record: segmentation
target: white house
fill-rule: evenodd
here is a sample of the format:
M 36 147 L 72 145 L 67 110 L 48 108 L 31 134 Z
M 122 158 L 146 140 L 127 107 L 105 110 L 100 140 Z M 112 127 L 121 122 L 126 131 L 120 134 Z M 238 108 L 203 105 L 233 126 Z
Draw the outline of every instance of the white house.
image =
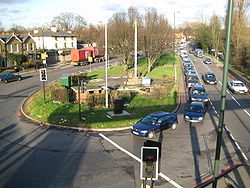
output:
M 38 30 L 36 29 L 34 30 L 34 34 L 32 34 L 32 36 L 34 39 L 36 43 L 36 48 L 39 49 L 43 49 L 50 50 L 52 49 L 57 50 L 76 49 L 77 49 L 77 36 L 71 33 L 73 32 L 69 31 L 58 31 L 56 26 L 51 26 L 51 30 L 49 31 Z

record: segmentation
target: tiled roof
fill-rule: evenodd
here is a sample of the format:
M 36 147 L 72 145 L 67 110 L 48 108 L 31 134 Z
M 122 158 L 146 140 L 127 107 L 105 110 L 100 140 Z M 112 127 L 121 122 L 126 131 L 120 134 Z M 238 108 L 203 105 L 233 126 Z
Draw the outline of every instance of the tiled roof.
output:
M 65 31 L 59 31 L 55 32 L 51 31 L 43 31 L 45 32 L 39 31 L 39 33 L 33 34 L 31 34 L 31 36 L 36 37 L 43 37 L 41 36 L 48 37 L 75 37 L 77 36 L 71 33 L 69 33 Z

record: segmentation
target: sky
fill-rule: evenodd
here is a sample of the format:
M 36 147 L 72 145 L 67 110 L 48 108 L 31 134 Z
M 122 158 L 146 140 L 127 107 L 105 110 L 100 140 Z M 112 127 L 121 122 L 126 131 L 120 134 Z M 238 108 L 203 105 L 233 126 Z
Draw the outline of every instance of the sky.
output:
M 99 24 L 103 23 L 116 12 L 125 11 L 131 6 L 137 7 L 139 11 L 143 14 L 147 8 L 154 7 L 159 14 L 163 14 L 172 26 L 174 22 L 174 12 L 175 14 L 175 23 L 177 27 L 182 25 L 185 22 L 197 21 L 201 16 L 205 19 L 209 19 L 213 13 L 224 17 L 227 3 L 227 0 L 0 0 L 0 22 L 5 29 L 9 29 L 13 25 L 20 25 L 29 28 L 42 26 L 51 22 L 52 18 L 59 15 L 63 12 L 71 12 L 79 15 L 86 19 L 88 24 Z

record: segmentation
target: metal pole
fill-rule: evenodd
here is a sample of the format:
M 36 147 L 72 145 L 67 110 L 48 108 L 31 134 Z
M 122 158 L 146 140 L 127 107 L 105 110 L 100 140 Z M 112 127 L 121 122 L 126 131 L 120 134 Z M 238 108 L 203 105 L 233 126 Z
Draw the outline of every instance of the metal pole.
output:
M 43 96 L 44 100 L 44 103 L 46 103 L 46 99 L 45 96 L 46 98 L 45 94 L 46 96 L 45 91 L 45 81 L 42 81 L 43 85 L 43 94 L 44 98 Z
M 134 65 L 134 76 L 137 77 L 137 34 L 138 36 L 137 31 L 137 20 L 136 18 L 134 23 L 135 29 L 135 34 L 134 38 L 135 36 L 134 48 L 135 52 L 134 50 L 134 62 L 135 60 Z
M 106 101 L 105 99 L 106 106 L 105 104 L 106 108 L 108 108 L 108 81 L 107 83 L 108 75 L 108 65 L 107 67 L 108 61 L 108 56 L 107 52 L 108 54 L 107 47 L 108 49 L 107 40 L 107 36 L 108 38 L 107 33 L 107 12 L 106 7 L 105 8 L 105 15 L 106 19 L 105 24 L 105 83 L 106 81 L 105 86 L 106 84 L 105 91 L 105 97 Z M 106 1 L 106 2 L 105 6 L 108 6 L 107 5 L 107 0 Z
M 213 183 L 212 187 L 215 188 L 217 187 L 217 181 L 219 168 L 220 156 L 221 144 L 222 140 L 222 136 L 224 125 L 224 116 L 226 97 L 226 86 L 227 82 L 228 68 L 230 52 L 231 32 L 232 24 L 233 8 L 233 4 L 234 4 L 233 0 L 228 0 L 227 16 L 226 21 L 226 28 L 227 26 L 225 49 L 225 58 L 223 74 L 222 86 L 221 95 L 220 111 L 219 122 L 217 130 L 217 141 L 216 146 L 215 161 L 214 166 Z
M 79 121 L 81 121 L 81 104 L 80 101 L 81 103 L 80 96 L 80 81 L 79 77 L 77 77 L 78 79 L 78 103 L 79 117 Z
M 174 12 L 174 30 L 173 43 L 173 63 L 175 78 L 175 85 L 176 83 L 176 79 L 177 81 L 176 74 L 175 60 L 175 10 Z

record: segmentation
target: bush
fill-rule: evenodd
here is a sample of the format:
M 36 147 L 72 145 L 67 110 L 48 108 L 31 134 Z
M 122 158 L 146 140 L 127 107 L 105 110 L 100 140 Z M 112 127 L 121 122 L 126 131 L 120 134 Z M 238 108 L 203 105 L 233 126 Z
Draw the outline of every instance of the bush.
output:
M 51 85 L 49 90 L 50 90 L 51 99 L 54 101 L 58 101 L 62 103 L 68 103 L 69 101 L 69 95 L 68 91 L 65 87 L 61 86 L 54 84 L 56 85 Z
M 30 59 L 29 58 L 28 62 L 21 63 L 23 64 L 21 65 L 25 68 L 34 68 L 36 66 L 36 62 L 34 60 Z
M 88 108 L 101 107 L 105 106 L 105 93 L 103 94 L 96 94 L 88 95 L 86 102 L 86 104 Z
M 81 82 L 81 80 L 86 80 L 87 78 L 87 73 L 80 73 L 73 75 L 71 78 L 72 86 L 77 86 L 78 84 L 78 76 Z
M 131 91 L 123 90 L 112 90 L 114 91 L 110 91 L 109 95 L 110 99 L 110 101 L 109 99 L 111 105 L 113 105 L 114 99 L 118 98 L 122 98 L 122 99 L 124 103 L 128 103 L 130 101 L 131 97 L 132 96 Z

